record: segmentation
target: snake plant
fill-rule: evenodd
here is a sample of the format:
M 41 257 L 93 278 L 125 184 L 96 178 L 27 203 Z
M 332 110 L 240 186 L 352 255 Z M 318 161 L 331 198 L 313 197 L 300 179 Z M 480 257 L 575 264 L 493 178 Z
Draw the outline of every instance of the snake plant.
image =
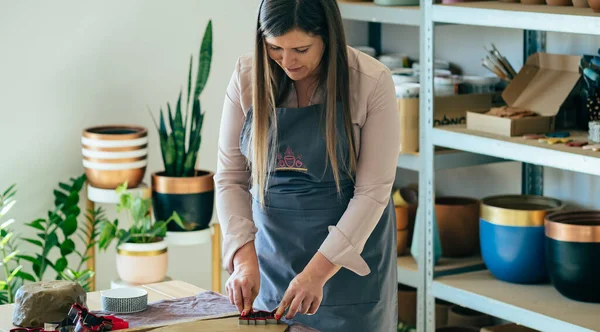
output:
M 186 104 L 185 111 L 182 111 L 182 93 L 181 90 L 174 111 L 167 102 L 168 117 L 166 122 L 162 106 L 160 110 L 160 125 L 153 119 L 159 134 L 161 149 L 165 171 L 162 175 L 170 177 L 190 177 L 195 175 L 195 168 L 197 157 L 201 142 L 201 131 L 205 114 L 201 111 L 200 96 L 206 84 L 209 75 L 212 56 L 212 21 L 208 21 L 200 48 L 198 66 L 195 82 L 195 87 L 192 95 L 192 78 L 193 56 L 190 56 Z

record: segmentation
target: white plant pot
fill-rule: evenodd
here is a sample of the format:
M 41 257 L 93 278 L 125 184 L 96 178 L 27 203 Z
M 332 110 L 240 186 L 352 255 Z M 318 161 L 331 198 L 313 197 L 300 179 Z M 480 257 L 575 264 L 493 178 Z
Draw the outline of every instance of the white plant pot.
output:
M 118 246 L 117 250 L 116 261 L 117 271 L 121 280 L 130 284 L 145 284 L 159 282 L 163 281 L 166 276 L 168 268 L 168 261 L 167 242 L 163 240 L 158 242 L 141 244 L 133 243 L 125 243 Z

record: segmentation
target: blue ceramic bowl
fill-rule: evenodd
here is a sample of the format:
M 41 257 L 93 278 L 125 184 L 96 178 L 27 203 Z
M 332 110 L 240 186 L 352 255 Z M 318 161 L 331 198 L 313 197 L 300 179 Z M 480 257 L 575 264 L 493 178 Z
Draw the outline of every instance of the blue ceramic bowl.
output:
M 481 250 L 483 259 L 487 267 L 496 278 L 503 281 L 514 283 L 528 284 L 546 282 L 548 277 L 546 266 L 545 253 L 545 235 L 543 226 L 524 227 L 499 225 L 480 219 L 480 230 Z

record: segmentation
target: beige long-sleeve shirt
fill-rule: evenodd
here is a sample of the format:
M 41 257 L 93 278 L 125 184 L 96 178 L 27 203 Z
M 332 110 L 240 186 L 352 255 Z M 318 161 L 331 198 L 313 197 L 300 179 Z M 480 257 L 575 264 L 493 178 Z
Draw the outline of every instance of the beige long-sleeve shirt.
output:
M 330 227 L 328 236 L 318 250 L 334 264 L 344 267 L 360 275 L 370 274 L 370 269 L 360 255 L 368 238 L 378 222 L 389 200 L 396 171 L 397 159 L 400 147 L 399 118 L 394 84 L 389 69 L 375 59 L 348 46 L 350 97 L 353 131 L 358 159 L 354 194 L 345 212 L 335 227 Z M 240 247 L 254 240 L 257 229 L 253 221 L 250 187 L 251 175 L 240 149 L 240 133 L 246 114 L 252 105 L 252 57 L 243 55 L 238 60 L 227 91 L 223 110 L 218 147 L 218 164 L 215 176 L 217 215 L 223 231 L 223 253 L 224 267 L 231 273 L 233 269 L 233 256 Z M 277 107 L 298 107 L 296 94 L 291 92 L 284 104 Z M 324 102 L 322 94 L 317 94 L 312 102 L 316 104 Z

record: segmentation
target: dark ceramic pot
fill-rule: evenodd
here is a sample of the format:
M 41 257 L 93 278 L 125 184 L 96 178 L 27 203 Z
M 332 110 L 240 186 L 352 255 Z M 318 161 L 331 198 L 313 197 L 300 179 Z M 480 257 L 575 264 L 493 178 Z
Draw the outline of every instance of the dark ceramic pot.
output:
M 471 256 L 479 252 L 479 225 L 480 203 L 477 199 L 462 197 L 437 197 L 435 206 L 436 215 L 442 250 L 442 256 L 447 257 L 464 257 Z
M 153 209 L 156 220 L 166 220 L 171 217 L 175 210 L 182 219 L 184 224 L 184 229 L 173 223 L 168 223 L 168 231 L 174 232 L 189 231 L 196 231 L 208 228 L 212 218 L 214 203 L 214 173 L 207 171 L 198 170 L 195 177 L 170 177 L 162 176 L 162 172 L 152 174 L 152 191 Z
M 548 278 L 545 256 L 544 218 L 549 213 L 562 209 L 563 205 L 561 201 L 540 196 L 508 195 L 510 196 L 496 196 L 483 199 L 481 208 L 480 233 L 481 253 L 486 266 L 497 279 L 512 283 L 529 284 L 546 282 Z
M 566 211 L 549 215 L 546 220 L 547 262 L 550 278 L 553 285 L 563 296 L 578 301 L 600 303 L 600 258 L 600 211 Z

